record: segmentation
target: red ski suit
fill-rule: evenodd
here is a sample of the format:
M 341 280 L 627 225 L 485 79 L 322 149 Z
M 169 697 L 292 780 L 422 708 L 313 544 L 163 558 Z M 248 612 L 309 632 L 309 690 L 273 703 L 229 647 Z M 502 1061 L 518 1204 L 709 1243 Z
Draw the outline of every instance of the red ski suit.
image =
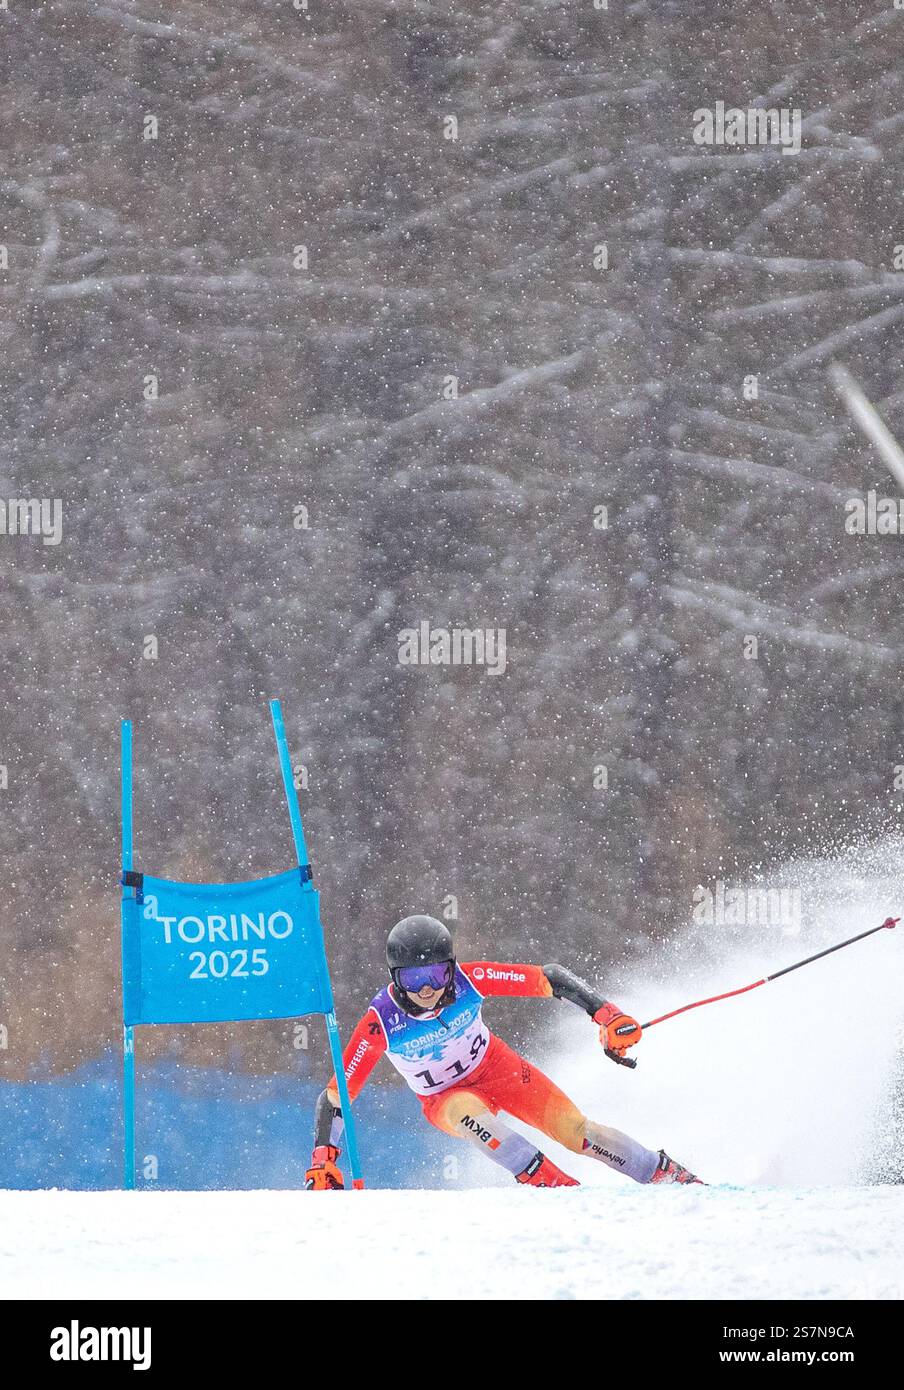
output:
M 475 1066 L 458 1080 L 429 1083 L 441 1087 L 431 1094 L 418 1094 L 424 1115 L 433 1126 L 454 1135 L 465 1095 L 476 1097 L 493 1114 L 503 1111 L 548 1135 L 576 1153 L 587 1147 L 584 1142 L 584 1117 L 576 1105 L 541 1071 L 487 1029 L 478 1015 L 478 1035 L 476 1042 L 483 1050 Z M 541 966 L 480 961 L 457 965 L 479 998 L 495 996 L 551 997 L 554 991 Z M 380 1057 L 386 1054 L 389 1044 L 378 997 L 359 1021 L 344 1052 L 344 1068 L 351 1100 L 359 1095 Z M 339 1100 L 334 1073 L 326 1089 L 330 1102 L 338 1108 Z M 418 1090 L 418 1083 L 409 1079 L 412 1089 Z M 453 1005 L 443 1012 L 453 1014 Z

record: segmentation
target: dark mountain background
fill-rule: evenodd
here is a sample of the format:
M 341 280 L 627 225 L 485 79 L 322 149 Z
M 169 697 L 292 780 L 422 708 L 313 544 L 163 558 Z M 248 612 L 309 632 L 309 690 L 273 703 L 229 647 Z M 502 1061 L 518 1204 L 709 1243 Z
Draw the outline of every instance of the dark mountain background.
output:
M 123 715 L 136 723 L 138 865 L 169 877 L 239 878 L 286 868 L 293 855 L 265 700 L 282 697 L 324 914 L 343 1028 L 381 983 L 384 934 L 398 915 L 421 908 L 456 920 L 461 955 L 561 961 L 598 979 L 682 925 L 696 884 L 768 873 L 788 856 L 901 827 L 894 768 L 903 761 L 901 538 L 845 534 L 845 500 L 897 486 L 832 387 L 830 364 L 844 363 L 896 434 L 904 434 L 904 275 L 894 262 L 904 238 L 904 15 L 889 4 L 576 3 L 281 0 L 9 2 L 0 14 L 2 90 L 0 496 L 62 499 L 63 543 L 0 535 L 3 900 L 0 1017 L 10 1030 L 5 1073 L 68 1069 L 118 1041 L 118 728 Z M 291 1025 L 147 1031 L 142 1048 L 266 1070 L 294 1065 Z M 802 150 L 702 148 L 693 142 L 693 111 L 716 104 L 801 109 Z M 398 632 L 420 624 L 506 629 L 507 669 L 399 666 Z

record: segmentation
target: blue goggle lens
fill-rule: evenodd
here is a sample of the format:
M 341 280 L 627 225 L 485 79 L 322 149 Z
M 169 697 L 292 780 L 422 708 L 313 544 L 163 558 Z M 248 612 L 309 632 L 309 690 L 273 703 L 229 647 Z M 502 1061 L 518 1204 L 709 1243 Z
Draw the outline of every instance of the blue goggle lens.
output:
M 417 994 L 426 986 L 433 990 L 445 989 L 452 982 L 453 968 L 451 961 L 437 964 L 430 964 L 421 966 L 401 967 L 396 972 L 397 983 L 408 993 Z

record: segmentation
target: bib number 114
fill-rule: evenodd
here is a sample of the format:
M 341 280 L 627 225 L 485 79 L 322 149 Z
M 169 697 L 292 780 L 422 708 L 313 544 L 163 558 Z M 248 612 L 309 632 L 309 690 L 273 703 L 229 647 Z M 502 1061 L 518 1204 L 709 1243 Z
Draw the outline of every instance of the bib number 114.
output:
M 473 1068 L 481 1053 L 488 1045 L 488 1035 L 478 1034 L 474 1039 L 470 1048 L 470 1062 L 464 1062 L 457 1058 L 448 1066 L 443 1069 L 447 1075 L 437 1080 L 428 1069 L 417 1073 L 415 1078 L 423 1081 L 425 1090 L 448 1084 L 448 1078 L 450 1073 L 454 1079 L 468 1074 Z

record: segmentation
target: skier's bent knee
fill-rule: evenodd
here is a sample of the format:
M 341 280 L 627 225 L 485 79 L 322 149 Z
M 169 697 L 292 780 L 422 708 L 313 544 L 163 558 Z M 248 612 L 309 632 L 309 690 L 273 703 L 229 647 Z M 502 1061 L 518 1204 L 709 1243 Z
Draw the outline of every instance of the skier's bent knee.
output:
M 562 1145 L 574 1153 L 582 1153 L 585 1149 L 585 1137 L 589 1122 L 586 1116 L 576 1110 L 573 1115 L 566 1116 L 559 1125 L 559 1133 L 555 1136 Z
M 428 1113 L 428 1117 L 434 1125 L 448 1133 L 460 1138 L 471 1138 L 475 1128 L 479 1127 L 481 1118 L 490 1116 L 491 1112 L 484 1101 L 474 1092 L 463 1090 L 457 1090 L 447 1095 L 433 1114 Z

